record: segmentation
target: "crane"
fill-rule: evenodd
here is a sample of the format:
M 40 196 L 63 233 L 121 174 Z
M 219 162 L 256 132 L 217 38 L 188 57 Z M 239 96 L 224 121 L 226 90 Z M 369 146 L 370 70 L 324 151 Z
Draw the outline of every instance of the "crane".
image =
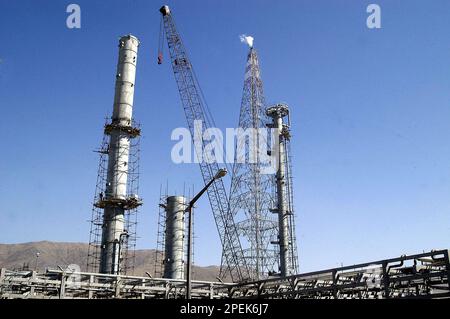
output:
M 159 9 L 162 15 L 158 57 L 158 64 L 161 64 L 163 59 L 162 50 L 162 45 L 164 34 L 168 44 L 171 63 L 189 129 L 192 137 L 197 136 L 203 136 L 203 131 L 211 127 L 214 122 L 210 113 L 197 79 L 180 36 L 176 29 L 176 26 L 170 10 L 168 6 L 164 6 Z M 207 191 L 212 211 L 218 231 L 223 250 L 222 255 L 222 263 L 226 263 L 226 268 L 230 275 L 233 281 L 246 281 L 249 277 L 249 271 L 240 241 L 238 231 L 233 216 L 230 212 L 230 207 L 224 184 L 222 180 L 217 180 Z M 212 179 L 219 170 L 218 162 L 205 159 L 199 161 L 201 173 L 205 184 Z M 202 138 L 201 145 L 203 150 L 206 143 Z M 194 123 L 201 120 L 202 128 Z

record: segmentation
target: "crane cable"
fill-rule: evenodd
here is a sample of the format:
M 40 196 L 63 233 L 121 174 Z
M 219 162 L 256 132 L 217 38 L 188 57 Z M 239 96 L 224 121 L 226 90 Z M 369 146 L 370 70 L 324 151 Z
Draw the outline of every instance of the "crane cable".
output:
M 163 17 L 161 15 L 160 24 L 159 36 L 158 49 L 158 64 L 162 64 L 163 60 L 164 39 L 164 33 L 165 33 Z

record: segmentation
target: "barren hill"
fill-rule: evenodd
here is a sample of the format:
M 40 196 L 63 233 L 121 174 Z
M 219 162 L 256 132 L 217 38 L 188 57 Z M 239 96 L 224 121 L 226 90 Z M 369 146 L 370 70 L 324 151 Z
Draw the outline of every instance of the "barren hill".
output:
M 64 267 L 70 264 L 76 264 L 80 266 L 82 271 L 86 271 L 88 244 L 84 243 L 75 243 L 57 242 L 42 241 L 17 244 L 0 244 L 0 268 L 15 269 L 22 269 L 24 266 L 30 269 L 35 269 L 37 263 L 37 270 L 44 271 L 48 268 L 54 269 L 58 266 Z M 156 250 L 137 250 L 134 275 L 139 276 L 145 276 L 146 272 L 154 274 L 155 263 L 154 265 Z M 193 267 L 194 279 L 200 280 L 217 281 L 216 277 L 219 270 L 218 266 L 200 267 Z M 39 251 L 39 258 L 35 257 Z

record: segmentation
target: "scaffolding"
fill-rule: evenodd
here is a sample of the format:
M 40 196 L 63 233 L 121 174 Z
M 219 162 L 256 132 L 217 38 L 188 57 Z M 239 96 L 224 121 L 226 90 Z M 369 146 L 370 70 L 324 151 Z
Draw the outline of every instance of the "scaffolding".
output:
M 161 185 L 160 192 L 158 210 L 156 247 L 154 265 L 154 277 L 159 278 L 164 278 L 164 267 L 166 260 L 166 243 L 167 229 L 166 225 L 167 217 L 167 201 L 170 196 L 168 194 L 168 185 L 163 193 L 162 186 Z M 187 241 L 184 240 L 183 249 L 182 253 L 184 257 L 183 264 L 185 268 L 184 260 L 187 260 Z M 192 230 L 193 237 L 192 246 L 194 247 L 195 239 L 194 214 L 194 210 L 192 210 L 192 219 L 193 217 Z M 185 190 L 184 188 L 182 197 L 186 198 L 186 204 L 192 196 L 191 195 L 191 190 L 188 191 L 187 198 L 185 195 Z M 186 213 L 184 220 L 184 229 L 187 230 L 187 226 L 189 222 L 189 217 Z M 194 265 L 194 249 L 192 251 L 192 265 Z M 195 267 L 192 270 L 192 276 L 195 277 Z M 183 269 L 183 273 L 185 273 L 185 269 Z
M 297 216 L 295 213 L 293 190 L 292 160 L 290 139 L 290 135 L 284 142 L 285 143 L 286 161 L 285 165 L 286 169 L 286 189 L 288 202 L 289 220 L 288 222 L 289 226 L 289 236 L 290 240 L 289 255 L 290 264 L 292 265 L 293 273 L 296 274 L 299 272 L 298 251 L 297 249 L 296 230 L 295 220 Z
M 111 124 L 106 123 L 104 126 L 104 136 L 100 148 L 94 151 L 99 154 L 99 163 L 94 198 L 92 208 L 89 245 L 88 251 L 87 268 L 89 272 L 98 272 L 100 267 L 102 238 L 104 218 L 104 208 L 109 205 L 116 205 L 121 207 L 125 210 L 124 219 L 124 232 L 126 235 L 121 242 L 120 247 L 121 251 L 120 274 L 133 274 L 135 262 L 135 252 L 137 236 L 137 221 L 139 208 L 142 204 L 142 200 L 137 195 L 139 191 L 140 133 L 140 124 L 133 121 L 129 130 L 123 132 L 129 136 L 130 142 L 128 164 L 127 195 L 125 199 L 105 198 L 106 189 L 108 164 L 108 155 L 111 146 L 109 136 L 111 133 Z
M 167 200 L 167 187 L 164 196 L 162 190 L 162 185 L 160 188 L 160 199 L 158 207 L 157 232 L 155 257 L 154 262 L 154 277 L 158 278 L 162 278 L 164 273 L 165 244 L 166 220 L 166 211 L 165 207 Z

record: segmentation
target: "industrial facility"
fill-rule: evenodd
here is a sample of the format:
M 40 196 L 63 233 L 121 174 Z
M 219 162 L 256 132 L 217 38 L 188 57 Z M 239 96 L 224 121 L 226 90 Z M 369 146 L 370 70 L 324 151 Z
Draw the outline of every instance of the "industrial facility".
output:
M 237 136 L 233 164 L 221 164 L 209 157 L 198 162 L 203 183 L 199 192 L 179 195 L 166 190 L 159 203 L 146 203 L 146 213 L 151 213 L 158 226 L 157 254 L 155 272 L 143 277 L 133 275 L 137 235 L 136 227 L 143 201 L 139 192 L 139 178 L 148 178 L 139 174 L 141 128 L 138 121 L 133 118 L 133 109 L 136 75 L 139 71 L 138 56 L 140 42 L 135 35 L 126 35 L 119 38 L 113 109 L 103 128 L 104 137 L 98 150 L 99 162 L 95 193 L 93 199 L 86 272 L 63 269 L 48 269 L 45 273 L 16 271 L 0 269 L 0 298 L 123 298 L 142 299 L 153 298 L 220 299 L 224 298 L 333 299 L 450 298 L 450 259 L 448 250 L 440 250 L 306 273 L 302 273 L 302 262 L 297 255 L 301 246 L 296 237 L 296 224 L 302 224 L 297 218 L 294 202 L 296 194 L 292 181 L 294 173 L 291 146 L 296 141 L 291 135 L 291 127 L 299 124 L 291 121 L 290 110 L 298 106 L 283 102 L 267 105 L 258 52 L 250 40 L 247 53 L 242 96 L 237 127 L 247 134 Z M 184 113 L 191 136 L 203 135 L 204 131 L 215 126 L 212 116 L 170 8 L 164 5 L 160 10 L 161 20 L 160 46 L 167 43 L 169 56 L 165 62 L 161 47 L 157 63 L 170 63 L 182 106 L 178 111 Z M 215 282 L 194 280 L 192 272 L 194 212 L 195 204 L 202 195 L 208 198 L 222 248 L 220 269 Z M 202 132 L 197 132 L 195 121 L 203 122 Z M 201 139 L 201 149 L 208 143 Z

